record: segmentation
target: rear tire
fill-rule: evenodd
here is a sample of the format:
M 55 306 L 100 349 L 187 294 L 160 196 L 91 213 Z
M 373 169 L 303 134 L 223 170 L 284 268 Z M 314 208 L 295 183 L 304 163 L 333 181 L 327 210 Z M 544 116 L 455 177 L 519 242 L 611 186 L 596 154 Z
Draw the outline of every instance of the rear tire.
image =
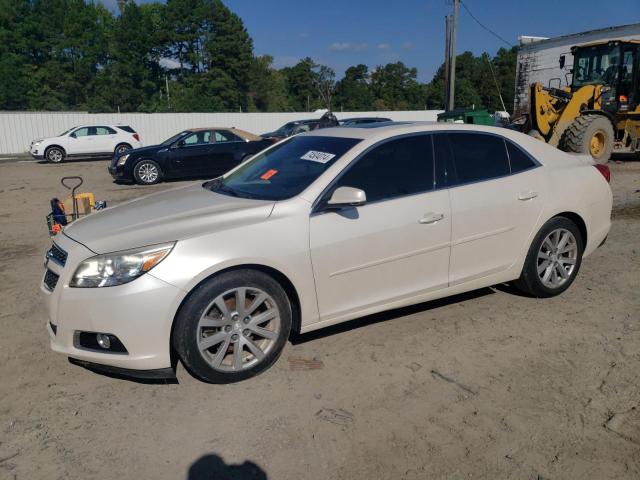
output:
M 197 378 L 210 383 L 232 383 L 252 377 L 269 368 L 279 357 L 290 334 L 292 319 L 291 305 L 285 292 L 278 282 L 265 273 L 253 270 L 235 270 L 215 276 L 198 286 L 189 296 L 180 309 L 175 319 L 172 336 L 172 345 L 185 366 Z
M 558 216 L 551 219 L 544 224 L 534 239 L 529 249 L 520 278 L 513 283 L 517 288 L 527 294 L 541 298 L 556 296 L 568 289 L 575 279 L 580 268 L 584 247 L 584 241 L 579 229 L 574 222 L 565 217 Z
M 46 149 L 44 156 L 47 161 L 51 163 L 60 163 L 64 161 L 65 157 L 65 151 L 60 147 L 54 146 Z
M 159 165 L 155 161 L 149 160 L 142 160 L 133 167 L 133 175 L 136 182 L 141 185 L 152 185 L 158 183 L 162 178 L 162 172 Z
M 576 118 L 564 132 L 560 142 L 560 147 L 563 151 L 587 154 L 591 155 L 595 162 L 599 164 L 606 164 L 610 158 L 613 150 L 614 134 L 613 126 L 609 120 L 602 115 L 592 114 L 587 114 Z

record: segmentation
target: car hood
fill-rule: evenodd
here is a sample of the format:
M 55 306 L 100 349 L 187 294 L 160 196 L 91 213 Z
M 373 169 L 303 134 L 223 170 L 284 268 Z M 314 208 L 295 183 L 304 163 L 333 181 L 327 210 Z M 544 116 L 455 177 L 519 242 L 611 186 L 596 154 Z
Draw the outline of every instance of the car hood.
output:
M 77 220 L 64 229 L 64 234 L 97 253 L 105 253 L 189 238 L 198 234 L 233 228 L 262 221 L 270 215 L 275 202 L 271 201 L 244 199 L 211 192 L 199 183 L 138 198 L 92 214 Z
M 118 157 L 125 154 L 132 155 L 155 153 L 164 148 L 170 148 L 159 145 L 152 145 L 148 146 L 132 149 L 127 150 L 121 154 L 114 154 L 112 160 L 112 164 L 114 164 Z

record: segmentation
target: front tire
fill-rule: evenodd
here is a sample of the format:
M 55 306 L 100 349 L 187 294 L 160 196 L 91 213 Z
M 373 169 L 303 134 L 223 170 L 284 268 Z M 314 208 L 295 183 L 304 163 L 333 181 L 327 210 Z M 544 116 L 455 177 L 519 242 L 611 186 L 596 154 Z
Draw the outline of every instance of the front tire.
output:
M 119 155 L 120 155 L 127 151 L 132 149 L 132 146 L 126 143 L 121 143 L 116 146 L 114 150 L 114 154 Z
M 152 185 L 158 183 L 162 177 L 162 172 L 159 165 L 155 161 L 149 160 L 142 160 L 133 167 L 133 175 L 136 182 L 141 185 Z
M 611 123 L 607 118 L 602 115 L 587 114 L 576 118 L 563 134 L 560 144 L 562 150 L 572 152 L 587 154 L 591 155 L 595 162 L 599 164 L 606 164 L 610 158 L 613 150 L 614 136 L 614 131 Z
M 277 281 L 265 273 L 253 270 L 236 270 L 213 277 L 196 288 L 189 296 L 176 316 L 172 336 L 172 344 L 186 368 L 199 379 L 212 383 L 232 383 L 252 377 L 269 368 L 280 356 L 291 330 L 292 314 L 291 305 L 285 292 Z
M 53 163 L 60 163 L 64 161 L 65 157 L 65 152 L 62 148 L 54 146 L 55 147 L 49 147 L 45 152 L 44 156 L 48 162 Z
M 541 298 L 556 296 L 568 289 L 575 279 L 580 268 L 584 249 L 582 234 L 574 222 L 565 217 L 554 217 L 544 224 L 532 242 L 526 258 L 520 278 L 514 283 L 517 288 L 527 294 Z

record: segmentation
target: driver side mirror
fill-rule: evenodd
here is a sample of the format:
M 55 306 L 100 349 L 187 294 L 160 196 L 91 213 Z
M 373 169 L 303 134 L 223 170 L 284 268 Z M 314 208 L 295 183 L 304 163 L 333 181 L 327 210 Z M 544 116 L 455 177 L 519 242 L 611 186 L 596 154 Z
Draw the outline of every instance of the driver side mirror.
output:
M 176 143 L 176 146 L 177 148 L 181 148 L 185 146 L 185 142 L 184 140 L 180 140 Z
M 70 138 L 75 138 L 73 139 L 77 138 L 76 133 L 74 132 L 70 134 L 69 135 Z
M 366 203 L 366 195 L 364 191 L 360 189 L 344 186 L 346 187 L 340 187 L 335 190 L 327 202 L 327 207 L 332 209 L 361 206 Z
M 559 58 L 559 63 L 560 69 L 564 69 L 565 65 L 565 61 L 566 61 L 565 55 L 561 55 Z

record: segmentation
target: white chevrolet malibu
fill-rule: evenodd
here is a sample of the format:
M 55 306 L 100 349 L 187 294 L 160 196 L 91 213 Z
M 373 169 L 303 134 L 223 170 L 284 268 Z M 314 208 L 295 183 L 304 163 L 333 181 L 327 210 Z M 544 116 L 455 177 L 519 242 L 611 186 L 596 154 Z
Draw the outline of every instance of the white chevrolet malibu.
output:
M 561 294 L 575 279 L 583 259 L 603 243 L 609 231 L 612 200 L 607 166 L 593 165 L 591 158 L 566 154 L 530 137 L 506 129 L 450 124 L 386 123 L 354 128 L 329 128 L 293 137 L 274 145 L 218 179 L 136 199 L 76 221 L 57 236 L 47 255 L 42 290 L 48 307 L 51 348 L 90 368 L 144 377 L 173 377 L 176 357 L 198 378 L 215 383 L 235 382 L 256 375 L 275 363 L 291 332 L 304 333 L 358 317 L 509 281 L 532 296 L 545 297 Z

